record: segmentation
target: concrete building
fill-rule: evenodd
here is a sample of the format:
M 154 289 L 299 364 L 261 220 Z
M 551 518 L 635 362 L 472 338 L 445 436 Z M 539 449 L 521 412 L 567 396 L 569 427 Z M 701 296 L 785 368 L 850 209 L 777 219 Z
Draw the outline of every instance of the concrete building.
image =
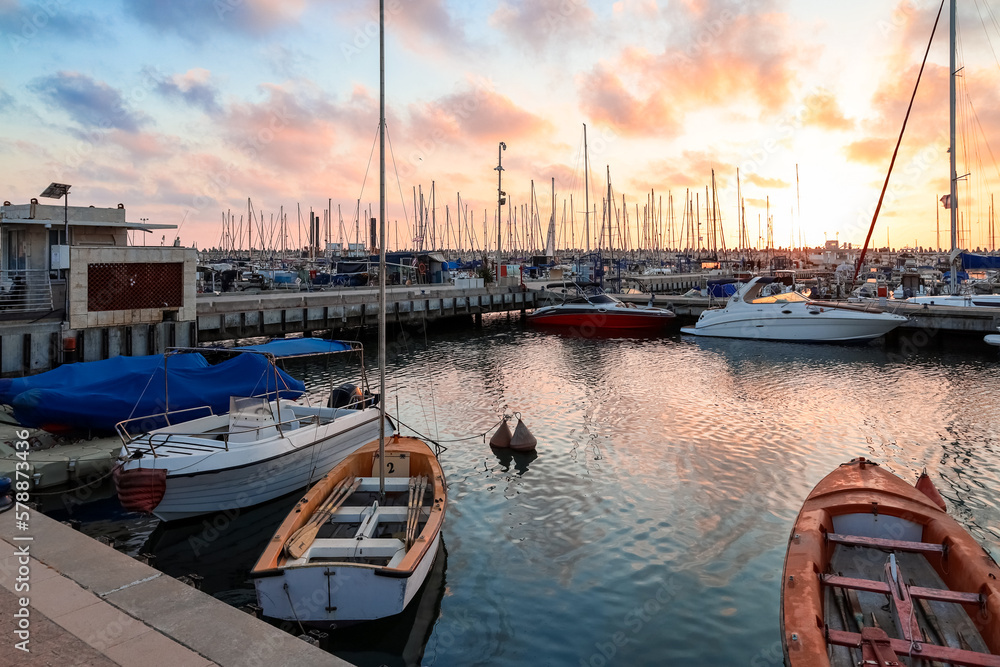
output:
M 27 205 L 4 202 L 0 210 L 0 320 L 6 322 L 0 373 L 36 368 L 36 362 L 27 363 L 28 347 L 35 347 L 43 324 L 58 324 L 59 332 L 52 342 L 37 345 L 76 350 L 76 342 L 106 348 L 101 357 L 112 356 L 118 348 L 116 337 L 139 335 L 146 339 L 146 331 L 165 323 L 196 321 L 196 281 L 197 251 L 190 247 L 129 245 L 129 235 L 177 228 L 173 225 L 127 222 L 125 207 L 105 208 L 39 204 L 34 198 Z M 62 350 L 42 351 L 29 353 L 32 359 L 61 361 Z M 19 320 L 26 335 L 33 334 L 32 343 L 20 346 L 6 334 L 22 335 L 15 325 Z M 140 354 L 158 351 L 144 344 L 120 346 Z M 27 350 L 23 354 L 10 346 Z

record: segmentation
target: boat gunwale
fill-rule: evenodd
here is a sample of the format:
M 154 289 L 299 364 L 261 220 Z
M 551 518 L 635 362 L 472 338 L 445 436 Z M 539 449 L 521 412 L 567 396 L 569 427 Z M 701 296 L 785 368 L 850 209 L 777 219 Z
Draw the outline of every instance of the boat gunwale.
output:
M 919 489 L 873 462 L 854 460 L 837 468 L 822 479 L 808 495 L 791 528 L 782 573 L 779 614 L 785 665 L 829 665 L 823 629 L 826 625 L 825 586 L 819 576 L 841 546 L 826 540 L 826 524 L 832 525 L 834 517 L 855 514 L 873 514 L 873 502 L 877 502 L 877 514 L 906 520 L 921 525 L 923 540 L 947 545 L 947 558 L 942 554 L 924 554 L 925 558 L 951 591 L 979 594 L 982 600 L 979 611 L 985 611 L 992 620 L 1000 617 L 1000 569 L 989 554 L 956 519 L 939 507 Z M 975 604 L 959 603 L 965 609 L 984 642 L 995 653 L 1000 653 L 1000 623 L 976 618 Z M 938 567 L 943 562 L 950 563 L 947 568 Z M 813 615 L 820 625 L 814 628 Z M 866 477 L 869 469 L 874 478 Z
M 426 444 L 415 438 L 394 435 L 388 442 L 387 453 L 403 452 L 425 457 L 431 469 L 432 499 L 428 517 L 412 545 L 398 564 L 391 568 L 385 566 L 341 561 L 295 564 L 288 564 L 283 547 L 294 532 L 307 523 L 309 519 L 331 492 L 336 484 L 350 473 L 352 457 L 378 453 L 378 440 L 364 445 L 330 471 L 303 496 L 278 528 L 262 554 L 250 572 L 251 578 L 259 576 L 279 576 L 287 570 L 296 570 L 314 567 L 361 567 L 379 570 L 381 576 L 404 578 L 411 576 L 423 558 L 443 524 L 447 503 L 444 473 L 439 461 Z

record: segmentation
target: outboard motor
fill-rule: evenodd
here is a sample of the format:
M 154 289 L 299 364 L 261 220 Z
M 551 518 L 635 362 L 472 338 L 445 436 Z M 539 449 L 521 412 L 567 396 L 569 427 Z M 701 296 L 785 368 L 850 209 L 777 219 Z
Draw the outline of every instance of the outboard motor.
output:
M 366 407 L 366 398 L 370 399 L 370 397 L 366 397 L 359 386 L 349 383 L 344 383 L 333 390 L 330 396 L 327 407 L 333 408 L 360 409 Z

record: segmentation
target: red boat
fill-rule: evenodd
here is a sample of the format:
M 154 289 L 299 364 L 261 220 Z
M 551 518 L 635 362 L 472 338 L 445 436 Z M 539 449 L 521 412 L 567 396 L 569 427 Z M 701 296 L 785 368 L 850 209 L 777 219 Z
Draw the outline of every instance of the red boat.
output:
M 944 501 L 925 472 L 913 486 L 871 461 L 860 458 L 841 465 L 819 482 L 806 499 L 790 534 L 782 581 L 781 618 L 785 665 L 791 667 L 968 665 L 982 667 L 1000 667 L 1000 569 L 990 556 L 956 520 L 946 513 Z
M 547 289 L 561 288 L 565 299 L 562 303 L 541 307 L 526 317 L 533 325 L 576 329 L 582 336 L 623 333 L 657 333 L 675 323 L 675 314 L 669 310 L 652 306 L 640 306 L 622 301 L 606 293 L 595 283 L 556 283 L 547 286 Z

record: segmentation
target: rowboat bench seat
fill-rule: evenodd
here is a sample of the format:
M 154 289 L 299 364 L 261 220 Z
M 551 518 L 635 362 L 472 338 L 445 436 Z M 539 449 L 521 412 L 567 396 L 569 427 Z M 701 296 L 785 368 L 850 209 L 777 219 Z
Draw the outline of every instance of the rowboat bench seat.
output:
M 395 538 L 317 538 L 302 559 L 306 561 L 319 558 L 328 559 L 345 559 L 355 557 L 386 558 L 392 558 L 398 554 L 403 554 L 405 551 L 403 541 Z
M 881 549 L 925 553 L 940 553 L 947 556 L 947 546 L 942 544 L 868 537 L 862 536 L 846 535 L 834 533 L 824 533 L 825 539 L 830 542 L 847 546 L 858 546 Z

